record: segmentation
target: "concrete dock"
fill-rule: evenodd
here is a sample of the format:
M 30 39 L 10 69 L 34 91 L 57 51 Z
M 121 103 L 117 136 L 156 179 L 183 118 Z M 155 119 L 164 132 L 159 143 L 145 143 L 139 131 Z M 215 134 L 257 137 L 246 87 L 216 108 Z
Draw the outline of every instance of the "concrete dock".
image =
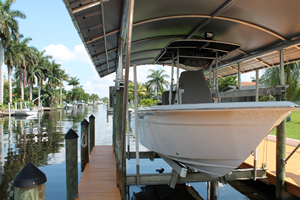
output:
M 268 182 L 273 185 L 276 185 L 276 136 L 269 135 L 266 139 L 261 142 L 257 149 L 257 167 L 261 167 L 263 163 L 267 163 L 267 172 Z M 286 180 L 285 178 L 286 191 L 296 196 L 300 197 L 300 167 L 299 163 L 300 157 L 300 150 L 298 149 L 291 157 L 288 161 L 286 165 Z M 296 140 L 288 139 L 286 141 L 286 157 L 290 155 L 290 154 L 295 148 L 299 143 L 300 141 Z M 252 155 L 239 167 L 246 168 L 253 167 L 254 160 L 254 156 Z

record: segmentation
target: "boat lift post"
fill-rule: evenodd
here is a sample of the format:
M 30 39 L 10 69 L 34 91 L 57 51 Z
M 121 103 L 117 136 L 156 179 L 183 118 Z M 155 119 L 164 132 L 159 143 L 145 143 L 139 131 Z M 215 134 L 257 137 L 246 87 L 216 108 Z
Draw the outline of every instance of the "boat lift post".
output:
M 258 102 L 259 100 L 259 69 L 256 69 L 256 90 L 255 101 Z M 253 180 L 256 181 L 257 173 L 257 147 L 254 152 L 254 169 Z
M 211 81 L 212 67 L 212 62 L 209 67 L 209 86 L 211 89 Z
M 283 199 L 283 193 L 285 190 L 285 166 L 284 162 L 286 154 L 286 120 L 284 119 L 276 128 L 276 199 Z M 282 48 L 279 52 L 280 56 L 280 84 L 281 86 L 285 85 L 284 80 L 284 62 L 283 51 Z M 277 101 L 283 99 L 281 98 L 285 99 L 285 94 L 281 95 L 277 95 L 276 101 L 277 99 Z
M 215 78 L 216 82 L 215 85 L 217 96 L 218 101 L 216 102 L 220 103 L 220 97 L 218 89 L 218 51 L 216 51 L 216 55 L 215 66 L 216 70 L 215 71 L 216 75 L 215 73 Z
M 173 104 L 172 103 L 172 90 L 174 78 L 173 79 L 174 69 L 174 52 L 172 52 L 172 64 L 171 77 L 171 81 L 169 95 L 169 105 Z
M 137 90 L 137 76 L 136 63 L 134 66 L 134 95 L 135 119 L 135 133 L 136 151 L 136 178 L 137 178 L 136 182 L 138 187 L 140 186 L 140 180 L 139 182 L 140 176 L 139 159 L 139 143 L 138 126 L 138 107 Z
M 131 46 L 132 36 L 133 22 L 134 4 L 134 0 L 129 0 L 128 20 L 127 37 L 126 55 L 125 74 L 124 93 L 123 104 L 122 121 L 121 142 L 120 146 L 121 150 L 119 150 L 121 160 L 120 161 L 119 169 L 116 171 L 118 171 L 119 179 L 119 186 L 121 197 L 122 200 L 124 200 L 127 198 L 126 195 L 126 160 L 125 151 L 126 129 L 126 124 L 125 126 L 126 120 L 126 116 L 128 101 L 128 95 L 129 71 L 130 64 Z
M 177 48 L 177 104 L 181 104 L 181 97 L 180 99 L 181 96 L 179 86 L 179 48 Z
M 239 62 L 238 65 L 238 89 L 241 90 L 241 62 Z

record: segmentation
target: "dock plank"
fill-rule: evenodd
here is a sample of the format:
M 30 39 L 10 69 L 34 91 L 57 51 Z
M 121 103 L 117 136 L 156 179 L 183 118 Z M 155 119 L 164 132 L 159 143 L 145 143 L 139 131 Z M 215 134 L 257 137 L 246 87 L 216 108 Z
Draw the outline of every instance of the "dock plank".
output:
M 257 149 L 257 167 L 261 167 L 263 162 L 267 162 L 267 176 L 271 184 L 276 185 L 276 142 L 269 140 L 263 140 Z M 286 191 L 291 193 L 299 197 L 300 197 L 300 167 L 299 163 L 300 157 L 300 150 L 298 149 L 294 154 L 288 161 L 286 165 L 286 182 L 285 180 L 286 187 Z M 253 155 L 250 155 L 244 163 L 239 167 L 253 167 L 254 157 Z M 295 146 L 289 145 L 289 139 L 287 139 L 286 152 L 286 157 L 294 150 Z M 272 136 L 275 140 L 276 140 L 276 137 Z
M 116 170 L 115 172 L 116 167 L 115 156 L 113 152 L 113 147 L 109 145 L 103 145 L 99 146 L 95 146 L 90 156 L 90 159 L 86 166 L 81 178 L 79 185 L 78 198 L 75 200 L 91 200 L 95 199 L 100 200 L 102 199 L 119 200 L 121 199 L 119 189 L 116 184 Z

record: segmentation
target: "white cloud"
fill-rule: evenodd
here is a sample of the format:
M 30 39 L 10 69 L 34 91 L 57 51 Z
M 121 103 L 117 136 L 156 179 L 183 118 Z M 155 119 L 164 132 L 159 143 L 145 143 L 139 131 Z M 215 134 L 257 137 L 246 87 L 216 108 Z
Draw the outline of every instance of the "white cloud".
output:
M 77 45 L 76 45 L 72 51 L 65 46 L 61 44 L 52 44 L 44 48 L 46 50 L 46 54 L 52 56 L 54 60 L 55 60 L 59 63 L 62 63 L 70 61 L 77 61 L 79 60 L 85 63 L 92 65 L 91 59 L 90 58 L 87 53 L 85 48 L 84 48 L 83 44 Z

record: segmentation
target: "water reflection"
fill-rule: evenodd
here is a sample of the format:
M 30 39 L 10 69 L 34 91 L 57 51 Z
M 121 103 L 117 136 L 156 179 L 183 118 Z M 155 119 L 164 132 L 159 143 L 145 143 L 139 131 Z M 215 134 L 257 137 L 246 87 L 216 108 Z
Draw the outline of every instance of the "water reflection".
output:
M 41 169 L 47 175 L 46 190 L 46 199 L 65 199 L 65 190 L 66 186 L 65 181 L 65 159 L 64 134 L 71 128 L 80 135 L 80 124 L 83 119 L 88 119 L 92 113 L 95 117 L 95 124 L 96 136 L 95 141 L 96 145 L 112 145 L 112 115 L 107 115 L 106 109 L 106 105 L 95 105 L 93 106 L 88 106 L 67 111 L 63 109 L 49 112 L 39 112 L 37 116 L 33 117 L 9 117 L 0 119 L 0 200 L 9 199 L 13 197 L 13 180 L 16 175 L 24 166 L 29 161 Z M 165 173 L 171 172 L 171 168 L 161 159 L 157 159 L 153 162 L 148 159 L 144 159 L 140 161 L 141 173 L 157 173 L 156 169 L 165 168 Z M 218 189 L 218 199 L 225 199 L 228 195 L 228 199 L 247 199 L 228 185 L 221 185 Z M 189 185 L 192 185 L 202 197 L 206 197 L 207 191 L 206 183 L 193 183 Z M 129 200 L 133 197 L 133 193 L 139 193 L 146 190 L 151 187 L 145 187 L 141 188 L 134 186 L 130 186 Z M 127 163 L 128 173 L 135 173 L 135 159 L 130 159 Z M 132 134 L 130 136 L 131 150 L 135 150 L 135 140 Z M 78 144 L 79 168 L 80 170 L 80 146 Z M 146 148 L 140 147 L 141 152 Z

